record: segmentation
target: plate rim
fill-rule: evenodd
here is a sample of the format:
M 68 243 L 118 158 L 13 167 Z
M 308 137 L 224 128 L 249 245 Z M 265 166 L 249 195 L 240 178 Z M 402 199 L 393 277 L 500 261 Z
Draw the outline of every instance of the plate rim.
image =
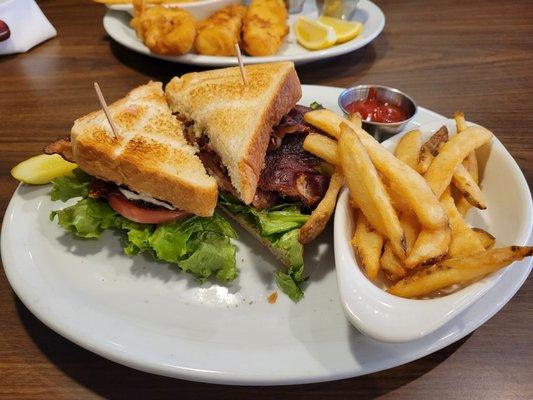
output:
M 349 53 L 355 51 L 364 47 L 377 38 L 383 31 L 386 21 L 383 11 L 372 0 L 360 0 L 359 4 L 363 4 L 367 8 L 371 9 L 378 19 L 378 27 L 366 38 L 359 43 L 348 46 L 349 42 L 321 50 L 294 56 L 289 55 L 258 57 L 243 56 L 243 60 L 245 64 L 252 64 L 272 62 L 293 61 L 298 65 L 330 58 Z M 142 55 L 171 62 L 184 64 L 201 66 L 222 67 L 234 66 L 238 65 L 237 59 L 233 57 L 199 55 L 191 53 L 180 56 L 168 56 L 156 54 L 149 51 L 144 45 L 140 49 L 121 39 L 119 34 L 112 28 L 112 24 L 119 18 L 117 16 L 126 12 L 108 9 L 103 18 L 103 26 L 105 31 L 115 42 L 128 49 Z
M 473 324 L 469 321 L 470 325 L 446 337 L 446 340 L 439 340 L 430 346 L 418 345 L 416 350 L 412 351 L 407 355 L 401 354 L 395 358 L 393 362 L 387 361 L 385 366 L 377 366 L 356 371 L 350 370 L 339 372 L 333 368 L 320 371 L 316 370 L 311 373 L 305 371 L 288 377 L 278 377 L 273 374 L 265 377 L 252 374 L 246 375 L 210 370 L 203 370 L 199 371 L 182 366 L 170 366 L 159 363 L 147 362 L 146 358 L 139 360 L 138 353 L 128 353 L 101 341 L 95 346 L 95 340 L 89 341 L 77 327 L 72 328 L 72 322 L 67 330 L 63 325 L 61 317 L 47 315 L 32 304 L 27 293 L 21 293 L 21 286 L 28 286 L 29 282 L 17 280 L 17 267 L 8 245 L 7 234 L 13 222 L 13 211 L 16 199 L 14 194 L 7 207 L 2 228 L 1 250 L 6 276 L 12 288 L 24 305 L 40 320 L 51 329 L 81 347 L 120 364 L 147 372 L 177 378 L 200 382 L 235 385 L 279 385 L 300 384 L 338 380 L 372 373 L 378 371 L 389 369 L 423 357 L 451 344 L 469 334 L 500 310 L 514 295 L 522 285 L 529 273 L 522 273 L 519 277 L 509 274 L 507 278 L 512 283 L 508 289 L 497 293 L 501 298 L 496 307 L 490 313 L 486 313 Z M 343 88 L 315 85 L 301 85 L 304 91 L 325 89 L 340 93 Z M 504 278 L 490 290 L 495 292 L 499 285 L 503 284 Z M 465 309 L 457 318 L 469 311 Z M 428 110 L 429 115 L 439 115 Z

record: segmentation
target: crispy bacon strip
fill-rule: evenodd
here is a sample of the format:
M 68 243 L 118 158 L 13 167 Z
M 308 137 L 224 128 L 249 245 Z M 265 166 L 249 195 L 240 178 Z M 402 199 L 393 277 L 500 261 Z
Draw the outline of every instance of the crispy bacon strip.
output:
M 54 154 L 58 154 L 67 161 L 75 162 L 73 157 L 72 144 L 69 137 L 60 138 L 44 147 L 44 153 L 50 155 Z
M 308 208 L 312 208 L 324 197 L 330 178 L 318 172 L 317 168 L 323 161 L 303 149 L 303 141 L 306 135 L 312 132 L 320 132 L 304 121 L 304 113 L 311 111 L 309 107 L 297 105 L 286 115 L 282 119 L 278 125 L 273 128 L 269 148 L 265 158 L 265 166 L 259 179 L 258 186 L 252 205 L 260 210 L 270 208 L 278 204 L 283 196 L 289 197 L 295 201 L 300 201 Z M 232 184 L 226 168 L 222 163 L 217 153 L 211 148 L 207 136 L 195 137 L 192 130 L 186 130 L 186 137 L 189 143 L 198 145 L 199 150 L 198 155 L 209 174 L 215 178 L 220 189 L 238 197 L 239 195 Z
M 266 209 L 271 208 L 279 203 L 280 198 L 278 194 L 274 192 L 267 192 L 262 190 L 258 188 L 256 191 L 252 204 L 255 208 L 260 209 Z
M 273 151 L 280 147 L 283 139 L 287 134 L 299 133 L 303 133 L 307 134 L 313 132 L 318 132 L 315 128 L 305 122 L 304 118 L 304 114 L 312 110 L 308 107 L 297 105 L 284 116 L 278 125 L 273 128 L 271 135 L 269 147 L 269 151 Z
M 321 199 L 324 195 L 327 189 L 329 178 L 317 172 L 317 168 L 320 164 L 321 160 L 303 149 L 303 142 L 306 134 L 297 133 L 284 138 L 280 147 L 274 151 L 270 151 L 266 154 L 265 163 L 265 167 L 261 174 L 258 185 L 259 189 L 268 192 L 275 192 L 291 198 L 296 201 L 302 201 L 305 206 L 312 209 Z

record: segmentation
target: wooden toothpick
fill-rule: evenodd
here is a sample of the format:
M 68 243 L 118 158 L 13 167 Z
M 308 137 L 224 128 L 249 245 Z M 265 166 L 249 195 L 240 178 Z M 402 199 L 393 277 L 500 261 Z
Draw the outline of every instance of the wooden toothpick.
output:
M 110 125 L 112 130 L 112 132 L 115 138 L 118 138 L 118 131 L 113 121 L 108 107 L 103 95 L 97 82 L 94 82 L 94 86 L 96 93 L 101 105 L 103 110 Z
M 247 79 L 246 74 L 243 63 L 241 51 L 238 43 L 235 43 L 236 53 L 237 51 L 237 56 L 241 74 L 243 85 L 246 86 L 247 84 Z

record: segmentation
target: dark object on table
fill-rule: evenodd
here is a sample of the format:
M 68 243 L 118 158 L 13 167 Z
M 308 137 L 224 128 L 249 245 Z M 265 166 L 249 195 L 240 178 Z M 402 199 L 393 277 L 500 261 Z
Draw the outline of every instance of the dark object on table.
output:
M 2 42 L 8 39 L 10 39 L 9 38 L 11 34 L 9 27 L 3 20 L 0 20 L 0 42 Z

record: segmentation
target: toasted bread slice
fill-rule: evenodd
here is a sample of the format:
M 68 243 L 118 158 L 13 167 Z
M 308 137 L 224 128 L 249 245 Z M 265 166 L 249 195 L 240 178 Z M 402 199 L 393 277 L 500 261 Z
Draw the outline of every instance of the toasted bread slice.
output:
M 193 122 L 196 136 L 207 135 L 211 146 L 220 157 L 222 162 L 227 169 L 232 183 L 244 204 L 249 204 L 253 200 L 261 171 L 264 165 L 264 159 L 272 129 L 297 102 L 301 96 L 301 86 L 292 62 L 276 63 L 245 66 L 246 84 L 244 86 L 239 68 L 235 67 L 188 74 L 173 78 L 165 89 L 170 108 L 182 118 Z
M 109 106 L 112 117 L 118 131 L 118 137 L 115 137 L 102 110 L 94 112 L 76 120 L 71 131 L 71 136 L 74 158 L 78 166 L 93 176 L 125 186 L 143 195 L 168 202 L 176 208 L 202 216 L 212 216 L 216 204 L 218 193 L 216 181 L 208 175 L 200 160 L 195 153 L 195 148 L 187 144 L 183 134 L 183 125 L 172 114 L 166 102 L 161 82 L 151 82 L 133 90 L 122 99 Z

